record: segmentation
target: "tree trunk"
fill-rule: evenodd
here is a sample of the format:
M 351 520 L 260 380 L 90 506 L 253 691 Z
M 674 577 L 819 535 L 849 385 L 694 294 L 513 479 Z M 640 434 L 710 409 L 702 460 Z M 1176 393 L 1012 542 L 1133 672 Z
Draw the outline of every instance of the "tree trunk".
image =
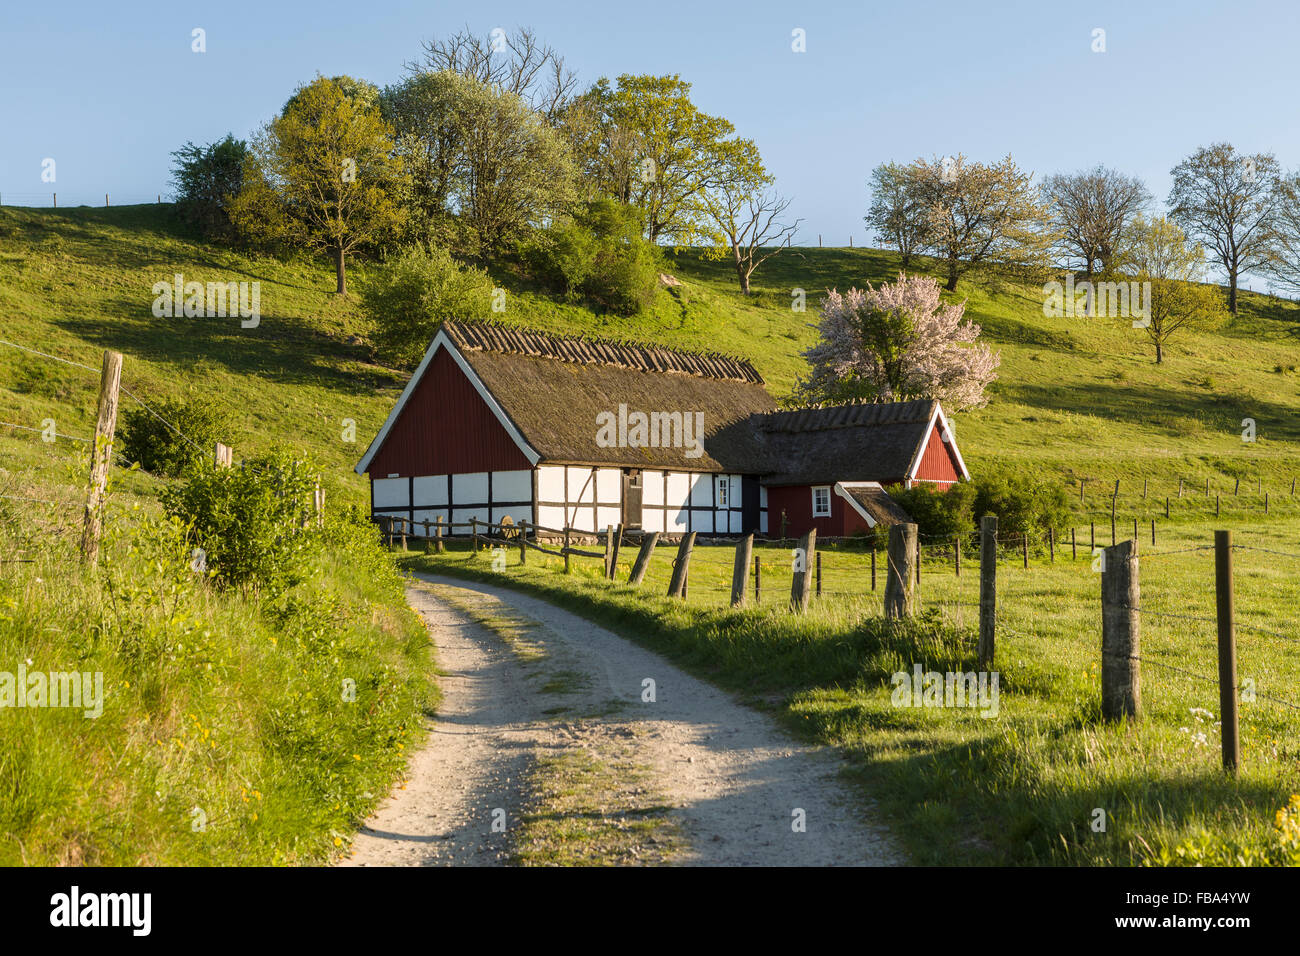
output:
M 1230 270 L 1229 275 L 1230 282 L 1229 283 L 1228 306 L 1229 311 L 1234 317 L 1237 313 L 1237 290 L 1238 276 L 1236 270 Z
M 1156 351 L 1156 363 L 1161 365 L 1162 361 L 1162 345 L 1160 341 L 1156 341 L 1155 345 Z
M 335 265 L 337 281 L 336 294 L 342 296 L 346 296 L 347 292 L 346 285 L 346 272 L 344 250 L 341 246 L 334 248 Z
M 950 260 L 948 266 L 948 277 L 945 285 L 945 289 L 950 292 L 956 291 L 958 282 L 958 275 L 957 266 L 955 261 Z

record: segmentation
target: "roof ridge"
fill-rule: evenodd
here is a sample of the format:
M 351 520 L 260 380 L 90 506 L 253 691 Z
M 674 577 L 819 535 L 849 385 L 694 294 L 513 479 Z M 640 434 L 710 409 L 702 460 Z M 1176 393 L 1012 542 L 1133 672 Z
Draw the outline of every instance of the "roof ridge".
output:
M 597 363 L 617 367 L 660 372 L 679 372 L 709 379 L 764 385 L 764 380 L 748 360 L 718 352 L 703 353 L 665 347 L 661 344 L 602 337 L 590 337 L 585 333 L 567 336 L 536 329 L 488 321 L 446 320 L 442 327 L 458 347 L 465 349 L 530 355 L 583 364 Z

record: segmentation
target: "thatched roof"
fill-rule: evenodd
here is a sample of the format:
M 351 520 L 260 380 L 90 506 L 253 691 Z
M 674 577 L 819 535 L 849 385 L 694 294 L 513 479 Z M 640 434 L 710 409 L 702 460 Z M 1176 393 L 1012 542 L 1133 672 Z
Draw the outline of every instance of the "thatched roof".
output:
M 904 480 L 922 448 L 937 410 L 936 401 L 915 401 L 896 403 L 862 403 L 813 407 L 777 412 L 765 416 L 761 426 L 768 460 L 773 464 L 763 482 L 769 485 L 827 483 L 837 481 L 876 481 L 888 484 Z
M 909 523 L 913 520 L 904 509 L 894 501 L 877 481 L 859 484 L 836 483 L 836 492 L 850 500 L 850 505 L 869 516 L 874 525 L 888 527 L 896 524 Z
M 756 424 L 758 417 L 776 408 L 750 363 L 721 355 L 708 355 L 604 341 L 561 337 L 500 326 L 447 322 L 444 331 L 543 461 L 559 463 L 600 463 L 647 468 L 754 473 L 764 470 Z M 618 415 L 620 403 L 629 411 L 703 413 L 703 456 L 689 458 L 682 447 L 602 447 L 597 444 L 597 416 L 606 412 Z

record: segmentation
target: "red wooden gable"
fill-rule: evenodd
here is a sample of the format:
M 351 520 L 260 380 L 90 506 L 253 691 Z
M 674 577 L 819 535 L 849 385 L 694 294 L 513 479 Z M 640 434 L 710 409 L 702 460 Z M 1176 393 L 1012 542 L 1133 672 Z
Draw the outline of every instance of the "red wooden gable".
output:
M 960 480 L 961 474 L 956 455 L 953 442 L 943 442 L 941 433 L 942 427 L 937 421 L 935 426 L 931 431 L 914 476 L 914 480 L 933 482 L 951 483 Z
M 531 464 L 447 348 L 439 348 L 366 470 L 371 477 L 381 478 L 395 474 L 403 477 L 530 469 Z

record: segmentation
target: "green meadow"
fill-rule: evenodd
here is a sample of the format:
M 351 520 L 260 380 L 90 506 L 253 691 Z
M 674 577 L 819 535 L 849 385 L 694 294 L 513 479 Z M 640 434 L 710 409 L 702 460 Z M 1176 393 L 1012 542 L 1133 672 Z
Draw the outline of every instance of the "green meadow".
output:
M 0 671 L 28 658 L 105 673 L 109 705 L 99 722 L 45 710 L 5 721 L 0 750 L 0 862 L 319 862 L 338 850 L 400 768 L 435 693 L 427 638 L 404 602 L 394 566 L 346 517 L 369 500 L 364 480 L 351 472 L 409 374 L 374 361 L 358 296 L 339 301 L 325 261 L 247 253 L 200 241 L 164 206 L 45 210 L 0 207 L 0 310 L 0 422 Z M 1000 716 L 891 705 L 889 676 L 917 661 L 971 669 L 977 579 L 973 552 L 957 578 L 946 543 L 932 542 L 921 581 L 926 618 L 912 630 L 883 625 L 864 548 L 825 547 L 823 595 L 803 617 L 787 614 L 788 548 L 763 547 L 764 604 L 739 612 L 726 607 L 732 552 L 721 547 L 696 550 L 687 603 L 665 600 L 668 549 L 662 549 L 642 592 L 604 583 L 585 560 L 571 577 L 535 554 L 525 570 L 511 553 L 504 579 L 589 615 L 776 712 L 798 732 L 845 749 L 849 771 L 883 810 L 918 862 L 1089 863 L 1250 862 L 1279 859 L 1273 816 L 1300 787 L 1294 712 L 1262 697 L 1290 700 L 1300 674 L 1291 598 L 1300 568 L 1300 505 L 1290 489 L 1300 469 L 1300 315 L 1295 304 L 1245 292 L 1239 317 L 1173 337 L 1159 366 L 1145 337 L 1125 320 L 1044 317 L 1042 290 L 985 272 L 964 280 L 956 294 L 1002 361 L 986 407 L 955 416 L 955 431 L 969 468 L 1037 468 L 1070 490 L 1079 558 L 1060 540 L 1053 561 L 1035 540 L 1028 570 L 1010 543 L 1001 572 Z M 106 347 L 124 352 L 122 384 L 143 402 L 189 397 L 227 411 L 236 460 L 284 446 L 309 457 L 321 471 L 330 519 L 308 581 L 285 601 L 212 591 L 175 568 L 156 500 L 164 481 L 139 471 L 114 470 L 105 566 L 97 578 L 80 572 L 76 550 L 98 374 L 13 347 L 18 345 L 96 369 Z M 782 399 L 800 376 L 822 291 L 894 279 L 898 257 L 879 250 L 792 248 L 766 263 L 745 299 L 725 264 L 682 249 L 668 257 L 678 284 L 661 289 L 652 310 L 633 319 L 600 314 L 544 296 L 504 265 L 489 271 L 508 292 L 505 320 L 544 329 L 719 351 L 750 359 Z M 1130 727 L 1098 722 L 1099 586 L 1085 547 L 1090 522 L 1107 545 L 1114 483 L 1118 532 L 1141 521 L 1145 720 Z M 1233 782 L 1219 771 L 1213 624 L 1212 530 L 1236 529 L 1237 563 L 1240 676 L 1254 680 L 1260 699 L 1242 709 L 1243 774 Z M 238 318 L 155 319 L 151 286 L 180 272 L 188 281 L 259 281 L 262 318 L 257 329 L 241 329 Z M 486 560 L 460 552 L 410 559 L 427 569 L 495 579 Z M 351 675 L 385 703 L 361 714 L 339 709 L 337 684 Z M 348 274 L 359 291 L 374 266 L 359 259 Z M 46 444 L 35 431 L 51 418 L 64 438 Z M 1090 828 L 1096 808 L 1108 815 L 1104 834 Z M 1256 441 L 1241 439 L 1246 418 L 1255 420 Z M 196 806 L 211 824 L 194 831 Z

